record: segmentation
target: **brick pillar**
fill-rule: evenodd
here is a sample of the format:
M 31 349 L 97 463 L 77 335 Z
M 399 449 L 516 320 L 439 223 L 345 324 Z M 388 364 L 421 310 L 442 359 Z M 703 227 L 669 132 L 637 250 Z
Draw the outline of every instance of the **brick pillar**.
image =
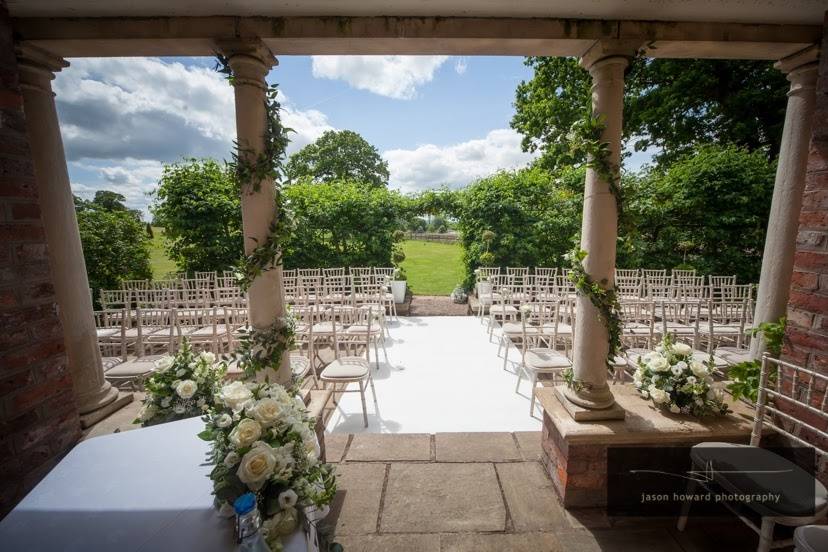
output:
M 4 516 L 47 472 L 80 437 L 80 424 L 64 349 L 63 332 L 57 313 L 55 293 L 50 273 L 49 256 L 41 215 L 32 157 L 28 142 L 10 21 L 4 0 L 0 0 L 0 517 Z

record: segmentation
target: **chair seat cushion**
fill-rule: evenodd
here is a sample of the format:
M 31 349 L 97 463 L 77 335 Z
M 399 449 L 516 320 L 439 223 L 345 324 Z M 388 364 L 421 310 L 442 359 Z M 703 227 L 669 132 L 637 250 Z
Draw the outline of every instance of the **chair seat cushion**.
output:
M 350 326 L 345 330 L 345 334 L 356 334 L 356 335 L 368 333 L 368 326 L 365 324 L 355 324 Z M 372 324 L 370 330 L 371 335 L 381 333 L 382 330 L 378 323 L 376 324 Z
M 810 516 L 820 512 L 828 507 L 828 491 L 823 484 L 796 464 L 769 450 L 742 444 L 718 442 L 707 442 L 692 446 L 691 457 L 696 469 L 712 470 L 713 480 L 727 491 L 742 494 L 761 494 L 770 493 L 779 495 L 779 502 L 750 502 L 745 505 L 764 516 Z M 811 484 L 815 494 L 809 497 Z
M 516 315 L 518 311 L 516 307 L 512 305 L 502 305 L 498 304 L 492 306 L 490 312 L 496 315 L 506 314 L 507 315 Z
M 513 335 L 522 335 L 523 331 L 523 325 L 520 323 L 506 323 L 502 326 L 504 334 Z M 542 332 L 542 328 L 536 326 L 526 325 L 526 333 L 532 335 L 536 335 Z
M 138 377 L 150 374 L 155 370 L 154 359 L 150 360 L 149 357 L 144 357 L 116 365 L 105 372 L 105 377 L 126 378 Z
M 525 363 L 528 368 L 535 370 L 562 369 L 571 366 L 571 361 L 564 355 L 561 352 L 548 349 L 537 348 L 539 349 L 528 349 L 525 356 Z
M 325 367 L 321 374 L 321 379 L 328 380 L 342 379 L 355 380 L 360 379 L 367 376 L 369 372 L 369 366 L 367 361 L 361 357 L 341 357 L 335 360 Z
M 294 375 L 300 376 L 304 374 L 309 371 L 310 367 L 310 362 L 308 358 L 304 356 L 300 356 L 290 355 L 290 362 L 291 370 Z
M 738 325 L 714 324 L 712 331 L 715 334 L 728 334 L 737 335 L 743 332 L 742 328 Z M 701 324 L 699 329 L 700 333 L 706 334 L 710 333 L 710 329 L 709 325 Z
M 735 364 L 743 362 L 747 362 L 751 360 L 751 356 L 748 349 L 737 347 L 719 347 L 714 350 L 714 356 L 722 359 L 730 364 Z
M 333 333 L 334 329 L 334 323 L 329 321 L 324 322 L 320 322 L 313 325 L 312 330 L 312 334 L 320 334 Z M 343 326 L 337 322 L 335 328 L 337 332 L 343 331 Z
M 119 335 L 121 330 L 118 328 L 97 328 L 96 331 L 97 338 L 100 339 L 111 337 L 117 335 Z
M 795 550 L 799 552 L 818 552 L 828 550 L 828 526 L 824 525 L 809 525 L 795 529 L 793 541 L 794 539 Z
M 193 336 L 213 336 L 213 326 L 207 326 L 205 327 L 199 328 L 189 334 Z M 215 328 L 216 335 L 223 335 L 227 333 L 227 326 L 223 324 L 218 324 Z

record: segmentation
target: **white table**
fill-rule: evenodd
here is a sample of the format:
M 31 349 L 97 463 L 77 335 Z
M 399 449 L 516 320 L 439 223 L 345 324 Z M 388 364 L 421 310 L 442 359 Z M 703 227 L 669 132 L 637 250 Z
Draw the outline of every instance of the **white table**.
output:
M 208 477 L 211 468 L 205 461 L 210 446 L 195 435 L 204 428 L 199 417 L 147 428 L 94 438 L 79 444 L 0 522 L 0 548 L 4 551 L 119 551 L 173 551 L 226 552 L 233 551 L 232 520 L 219 517 L 213 507 L 212 484 Z M 296 532 L 285 544 L 288 552 L 306 552 L 304 533 Z

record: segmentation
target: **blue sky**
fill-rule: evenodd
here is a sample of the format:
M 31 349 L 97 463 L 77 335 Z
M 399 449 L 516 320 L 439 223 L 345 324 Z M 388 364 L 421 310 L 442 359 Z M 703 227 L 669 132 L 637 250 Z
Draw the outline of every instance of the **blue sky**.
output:
M 409 192 L 444 185 L 457 188 L 497 170 L 518 168 L 532 161 L 532 156 L 520 150 L 520 135 L 509 128 L 516 84 L 533 76 L 520 57 L 373 56 L 283 56 L 267 78 L 281 87 L 284 123 L 296 130 L 289 153 L 313 141 L 326 130 L 353 129 L 376 147 L 390 165 L 390 187 Z M 213 69 L 214 61 L 209 58 L 99 58 L 70 60 L 71 66 L 57 75 L 54 87 L 73 190 L 81 196 L 92 196 L 97 189 L 110 189 L 126 195 L 129 206 L 146 211 L 164 164 L 186 157 L 228 158 L 235 134 L 233 91 Z M 647 157 L 637 156 L 630 164 L 637 166 Z

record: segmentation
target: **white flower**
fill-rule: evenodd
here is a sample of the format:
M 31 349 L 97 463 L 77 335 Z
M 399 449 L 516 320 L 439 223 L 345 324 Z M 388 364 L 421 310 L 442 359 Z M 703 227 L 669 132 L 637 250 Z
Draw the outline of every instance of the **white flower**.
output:
M 230 451 L 225 457 L 223 461 L 224 465 L 228 467 L 228 468 L 234 466 L 238 463 L 240 459 L 239 454 L 234 451 Z
M 215 425 L 220 428 L 225 428 L 229 426 L 233 421 L 231 416 L 227 413 L 223 413 L 214 421 Z
M 520 310 L 523 315 L 526 315 L 531 314 L 532 310 L 533 310 L 531 305 L 527 304 L 524 304 L 520 306 Z
M 248 408 L 247 412 L 264 427 L 269 427 L 275 425 L 278 421 L 284 410 L 284 405 L 276 399 L 269 397 L 257 401 L 252 407 Z
M 279 544 L 279 537 L 289 535 L 295 531 L 298 526 L 298 511 L 294 508 L 288 508 L 281 511 L 269 519 L 264 521 L 261 528 L 267 543 L 272 549 L 276 549 L 274 546 Z
M 672 373 L 676 376 L 680 376 L 681 375 L 683 371 L 682 366 L 681 368 L 678 364 L 671 367 L 671 369 Z
M 688 368 L 688 364 L 684 361 L 679 361 L 675 366 L 679 367 L 682 371 L 686 370 Z
M 644 399 L 649 399 L 649 392 L 645 390 L 641 390 L 641 394 Z
M 222 387 L 218 395 L 218 397 L 223 403 L 234 411 L 239 412 L 245 408 L 251 402 L 253 395 L 250 389 L 243 383 L 239 381 L 235 381 Z
M 692 352 L 692 347 L 684 343 L 678 342 L 672 346 L 674 354 L 681 356 L 689 356 Z
M 645 364 L 649 364 L 652 361 L 663 357 L 664 356 L 660 353 L 655 351 L 653 351 L 646 353 L 642 358 L 642 359 Z
M 192 380 L 181 380 L 175 388 L 176 393 L 183 399 L 190 399 L 197 392 L 198 388 L 197 384 Z
M 216 358 L 215 354 L 211 352 L 208 351 L 204 351 L 200 353 L 199 357 L 208 364 L 212 365 L 215 362 Z
M 229 441 L 237 448 L 250 446 L 260 438 L 262 431 L 261 425 L 256 421 L 251 419 L 245 418 L 233 429 L 229 435 Z
M 671 413 L 675 414 L 679 414 L 681 411 L 679 407 L 677 405 L 673 404 L 672 404 L 669 409 Z
M 693 385 L 697 383 L 697 381 L 696 377 L 692 376 L 688 376 L 686 380 L 688 384 Z
M 237 475 L 242 482 L 246 484 L 252 491 L 258 491 L 272 474 L 276 465 L 276 460 L 273 449 L 268 445 L 261 441 L 257 441 L 253 447 L 242 458 L 237 471 Z
M 171 397 L 164 397 L 161 401 L 161 407 L 163 408 L 167 408 L 170 406 L 172 399 Z
M 298 495 L 291 489 L 289 489 L 279 494 L 278 498 L 278 502 L 281 508 L 284 509 L 294 507 L 298 500 Z
M 670 370 L 669 364 L 665 358 L 661 356 L 654 358 L 648 362 L 648 367 L 652 370 L 658 372 L 665 372 Z
M 145 422 L 151 419 L 156 415 L 157 411 L 157 407 L 152 404 L 145 404 L 142 408 L 139 414 L 140 419 Z
M 199 398 L 196 404 L 200 407 L 204 406 L 206 402 L 204 397 L 200 397 L 202 398 Z
M 707 367 L 703 363 L 696 361 L 692 361 L 690 364 L 690 368 L 694 375 L 699 378 L 703 378 L 707 376 L 708 372 Z
M 657 404 L 661 404 L 669 402 L 670 398 L 668 393 L 660 389 L 653 385 L 648 388 L 649 393 L 653 400 Z
M 176 377 L 180 377 L 186 374 L 187 370 L 184 368 L 179 368 L 175 373 Z
M 201 403 L 200 408 L 202 411 L 202 412 L 206 412 L 209 410 L 209 406 L 206 404 L 202 404 Z
M 180 403 L 176 403 L 175 407 L 174 405 L 173 411 L 177 414 L 183 414 L 186 410 L 184 404 Z
M 173 366 L 174 362 L 174 358 L 169 356 L 163 356 L 154 363 L 156 368 L 158 372 L 162 373 L 166 372 L 169 368 Z

